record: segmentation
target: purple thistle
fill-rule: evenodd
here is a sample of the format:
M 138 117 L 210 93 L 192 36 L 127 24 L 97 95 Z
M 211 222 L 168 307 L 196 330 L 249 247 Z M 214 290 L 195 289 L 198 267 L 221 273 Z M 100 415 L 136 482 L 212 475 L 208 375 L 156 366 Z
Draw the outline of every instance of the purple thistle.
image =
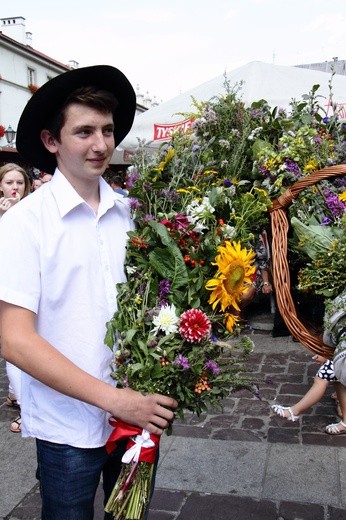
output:
M 180 366 L 185 370 L 189 369 L 190 368 L 190 364 L 188 358 L 187 358 L 181 354 L 179 354 L 177 358 L 173 363 Z
M 206 369 L 212 372 L 212 374 L 216 375 L 220 373 L 220 368 L 217 363 L 213 360 L 209 360 L 205 362 L 204 367 Z

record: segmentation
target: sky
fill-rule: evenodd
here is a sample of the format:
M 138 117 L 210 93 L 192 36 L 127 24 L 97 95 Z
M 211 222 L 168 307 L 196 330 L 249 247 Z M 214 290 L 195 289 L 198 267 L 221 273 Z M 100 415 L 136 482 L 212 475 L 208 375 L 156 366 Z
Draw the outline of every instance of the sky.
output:
M 39 0 L 13 0 L 9 2 L 2 1 L 0 18 L 23 16 L 26 21 L 26 31 L 32 32 L 32 44 L 33 48 L 65 64 L 72 60 L 78 62 L 80 67 L 97 64 L 108 64 L 119 68 L 130 80 L 136 91 L 160 103 L 172 98 L 213 78 L 253 61 L 259 61 L 281 65 L 292 65 L 330 61 L 336 57 L 341 60 L 346 60 L 346 0 L 173 0 L 169 2 L 161 0 L 85 0 L 81 2 L 66 0 L 51 2 Z

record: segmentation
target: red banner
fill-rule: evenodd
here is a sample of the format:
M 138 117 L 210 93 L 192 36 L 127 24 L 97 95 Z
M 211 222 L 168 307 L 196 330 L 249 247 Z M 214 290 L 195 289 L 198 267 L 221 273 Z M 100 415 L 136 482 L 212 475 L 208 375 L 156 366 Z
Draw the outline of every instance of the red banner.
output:
M 154 123 L 154 134 L 153 139 L 154 141 L 161 140 L 169 140 L 174 132 L 180 131 L 184 133 L 190 129 L 194 119 L 188 119 L 181 122 L 170 124 L 160 124 Z

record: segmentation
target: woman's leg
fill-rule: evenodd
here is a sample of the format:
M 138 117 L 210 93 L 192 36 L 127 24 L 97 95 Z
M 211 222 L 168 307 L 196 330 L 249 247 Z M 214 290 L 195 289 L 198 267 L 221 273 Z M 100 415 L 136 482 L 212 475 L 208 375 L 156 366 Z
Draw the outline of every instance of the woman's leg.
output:
M 277 414 L 289 420 L 292 414 L 297 417 L 304 412 L 320 401 L 325 393 L 329 383 L 328 381 L 317 376 L 315 376 L 313 385 L 303 397 L 303 398 L 291 407 L 281 407 L 281 412 Z

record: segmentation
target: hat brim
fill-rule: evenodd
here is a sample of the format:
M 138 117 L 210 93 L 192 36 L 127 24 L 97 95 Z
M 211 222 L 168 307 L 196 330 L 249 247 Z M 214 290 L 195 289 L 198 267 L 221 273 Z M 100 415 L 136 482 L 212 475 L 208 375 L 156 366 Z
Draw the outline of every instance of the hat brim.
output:
M 136 111 L 136 96 L 133 88 L 126 76 L 119 70 L 114 67 L 106 65 L 98 65 L 72 70 L 57 76 L 41 86 L 32 96 L 24 109 L 19 121 L 17 130 L 16 145 L 19 154 L 33 166 L 47 173 L 54 173 L 56 166 L 56 160 L 55 155 L 49 152 L 43 144 L 40 135 L 48 119 L 63 103 L 68 96 L 75 90 L 84 86 L 94 86 L 113 93 L 118 103 L 114 116 L 114 137 L 116 146 L 122 141 L 131 129 Z

